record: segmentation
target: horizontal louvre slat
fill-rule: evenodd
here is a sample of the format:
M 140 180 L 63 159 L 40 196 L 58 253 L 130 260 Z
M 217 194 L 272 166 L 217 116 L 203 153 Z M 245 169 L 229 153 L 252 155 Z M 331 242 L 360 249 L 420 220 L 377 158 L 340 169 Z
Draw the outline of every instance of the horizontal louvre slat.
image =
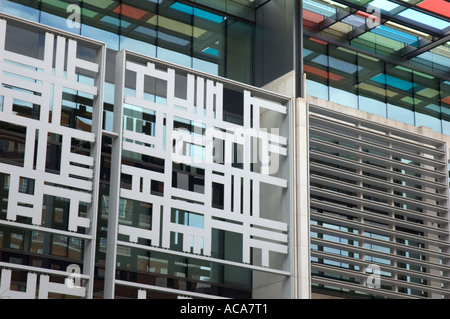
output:
M 419 144 L 413 141 L 395 138 L 394 136 L 371 131 L 364 130 L 364 128 L 339 123 L 335 123 L 332 119 L 310 115 L 310 128 L 327 134 L 331 134 L 335 133 L 330 130 L 334 128 L 342 132 L 353 133 L 362 137 L 370 138 L 374 140 L 383 141 L 387 144 L 398 147 L 392 149 L 398 152 L 400 148 L 402 149 L 410 149 L 413 153 L 406 152 L 411 155 L 415 155 L 418 150 L 426 154 L 444 158 L 446 154 L 444 149 L 440 149 L 435 147 L 431 147 Z M 336 133 L 343 138 L 350 138 L 348 135 Z M 367 141 L 361 140 L 360 141 L 365 143 Z
M 427 168 L 400 162 L 373 154 L 357 150 L 348 149 L 338 145 L 323 141 L 315 139 L 310 139 L 310 147 L 319 146 L 328 151 L 350 156 L 353 156 L 358 158 L 362 158 L 366 160 L 371 160 L 375 163 L 385 166 L 392 166 L 399 169 L 409 170 L 413 170 L 422 175 L 435 178 L 442 178 L 447 173 L 440 172 L 433 169 L 427 169 Z
M 310 159 L 323 161 L 328 163 L 332 165 L 338 165 L 344 167 L 363 170 L 369 173 L 371 173 L 386 177 L 387 178 L 392 177 L 392 179 L 400 179 L 406 182 L 421 184 L 424 187 L 431 187 L 443 191 L 447 191 L 447 186 L 445 183 L 441 183 L 423 179 L 414 176 L 403 174 L 399 172 L 394 171 L 377 167 L 350 160 L 343 160 L 338 157 L 334 157 L 332 158 L 328 155 L 324 153 L 314 150 L 310 150 Z M 441 176 L 444 178 L 444 174 Z
M 395 242 L 384 240 L 353 233 L 336 230 L 321 226 L 315 225 L 311 225 L 311 231 L 316 231 L 317 233 L 330 235 L 349 240 L 356 240 L 360 242 L 369 243 L 389 248 L 393 248 L 407 251 L 412 252 L 423 255 L 428 257 L 439 258 L 449 258 L 450 255 L 442 253 L 436 250 L 433 250 L 406 245 Z M 445 246 L 448 244 L 444 241 L 438 240 L 433 240 L 429 238 L 423 238 L 417 237 L 417 242 L 424 242 L 430 245 L 439 246 Z M 384 257 L 390 259 L 395 259 L 396 255 L 389 254 L 387 255 L 391 257 Z M 423 262 L 422 260 L 415 262 Z
M 309 104 L 309 115 L 310 224 L 312 252 L 312 270 L 326 273 L 321 277 L 316 274 L 312 275 L 312 282 L 391 298 L 422 298 L 402 291 L 413 290 L 422 291 L 434 296 L 450 294 L 450 262 L 449 222 L 448 215 L 448 178 L 446 145 L 445 141 L 406 131 L 354 116 Z M 391 277 L 381 276 L 382 284 L 393 288 L 392 292 L 386 289 L 370 289 L 363 284 L 370 274 L 364 273 L 364 267 L 373 263 L 377 264 L 385 273 L 389 272 Z M 325 277 L 327 272 L 331 277 L 338 276 L 360 279 L 358 284 Z M 361 267 L 357 270 L 350 269 L 348 265 Z M 424 284 L 413 280 L 428 280 Z M 346 267 L 339 267 L 336 263 L 343 263 Z

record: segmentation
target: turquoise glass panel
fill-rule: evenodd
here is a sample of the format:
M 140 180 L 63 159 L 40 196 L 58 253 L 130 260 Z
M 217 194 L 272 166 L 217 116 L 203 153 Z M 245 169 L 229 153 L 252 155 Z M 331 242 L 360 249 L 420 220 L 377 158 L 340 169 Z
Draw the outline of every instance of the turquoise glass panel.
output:
M 416 45 L 418 40 L 417 37 L 414 36 L 404 32 L 388 27 L 384 25 L 381 25 L 371 30 L 371 32 L 384 36 L 399 42 L 402 42 L 409 45 Z
M 416 23 L 419 23 L 427 26 L 432 29 L 443 30 L 449 27 L 450 27 L 450 22 L 440 19 L 419 11 L 412 9 L 407 9 L 398 14 L 397 16 L 408 19 Z
M 410 91 L 414 86 L 415 88 L 415 84 L 412 83 L 389 75 L 380 74 L 372 78 L 372 80 L 381 84 L 386 84 L 392 87 L 397 88 L 404 91 Z

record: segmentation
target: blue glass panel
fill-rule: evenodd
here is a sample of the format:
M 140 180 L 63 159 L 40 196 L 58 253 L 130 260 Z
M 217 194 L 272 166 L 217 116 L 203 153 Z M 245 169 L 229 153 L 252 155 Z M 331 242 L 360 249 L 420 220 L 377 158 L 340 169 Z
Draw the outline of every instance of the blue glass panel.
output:
M 191 44 L 192 43 L 188 40 L 183 39 L 178 37 L 167 34 L 162 32 L 158 32 L 158 38 L 161 40 L 167 41 L 181 46 L 187 46 Z
M 366 19 L 362 17 L 355 15 L 350 15 L 348 16 L 342 20 L 342 22 L 356 27 L 358 28 L 363 26 L 366 25 Z
M 191 41 L 187 40 L 162 32 L 159 31 L 158 33 L 158 37 L 161 41 L 162 40 L 174 43 L 182 46 L 186 46 L 191 44 Z
M 109 16 L 105 16 L 99 21 L 104 22 L 110 24 L 116 27 L 120 27 L 119 26 L 126 28 L 130 26 L 132 24 L 128 22 L 127 21 L 118 19 L 114 17 Z
M 306 84 L 306 90 L 307 94 L 316 97 L 326 100 L 328 100 L 329 96 L 328 92 L 329 90 L 328 86 L 325 85 L 311 80 L 307 79 Z
M 190 56 L 180 53 L 173 51 L 161 47 L 157 47 L 157 58 L 180 65 L 187 67 L 192 67 L 192 59 Z
M 311 50 L 309 50 L 305 48 L 303 48 L 303 57 L 306 57 L 310 54 L 314 52 Z
M 358 98 L 356 94 L 332 87 L 330 87 L 330 101 L 345 105 L 354 108 L 358 108 Z
M 219 50 L 209 47 L 208 47 L 201 51 L 204 53 L 206 53 L 217 57 L 218 55 L 219 57 Z
M 446 29 L 450 27 L 450 22 L 440 19 L 412 9 L 407 9 L 398 14 L 397 16 L 405 18 L 416 24 L 420 24 L 428 26 L 429 29 L 434 29 L 445 32 L 445 28 Z
M 211 13 L 197 8 L 194 8 L 194 15 L 201 18 L 217 23 L 222 23 L 224 19 L 222 16 Z
M 192 67 L 197 70 L 201 71 L 214 75 L 219 75 L 219 67 L 217 63 L 210 62 L 196 58 L 194 58 Z
M 391 104 L 387 103 L 388 111 L 388 118 L 404 123 L 412 125 L 414 125 L 414 112 L 406 108 L 398 106 Z
M 17 17 L 21 17 L 32 21 L 38 22 L 39 20 L 39 12 L 37 9 L 22 5 L 14 3 L 10 1 L 4 0 L 0 0 L 0 11 Z
M 386 12 L 392 14 L 394 14 L 400 10 L 404 9 L 404 7 L 390 1 L 384 0 L 375 0 L 371 2 L 368 4 L 381 9 L 381 11 Z
M 156 38 L 157 34 L 156 31 L 150 28 L 145 27 L 141 26 L 140 26 L 135 29 L 134 28 L 134 32 L 137 32 L 142 34 L 148 36 L 155 38 Z
M 325 4 L 310 0 L 307 0 L 303 1 L 303 9 L 308 10 L 327 17 L 331 17 L 335 15 L 336 13 L 336 9 L 332 7 Z
M 41 13 L 40 20 L 39 22 L 48 26 L 54 27 L 63 30 L 73 33 L 78 34 L 80 34 L 80 28 L 73 27 L 69 27 L 67 24 L 67 18 L 65 18 L 53 15 L 43 11 Z
M 359 96 L 359 109 L 363 111 L 364 111 L 384 117 L 387 117 L 387 107 L 386 103 L 380 101 L 375 99 L 368 98 L 363 96 Z
M 430 52 L 426 52 L 416 56 L 419 58 L 435 63 L 439 64 L 448 68 L 450 68 L 450 59 L 447 57 L 437 54 Z
M 410 91 L 413 87 L 417 86 L 416 85 L 408 81 L 404 80 L 388 75 L 382 74 L 380 74 L 370 79 L 381 84 L 389 85 L 389 86 L 397 88 L 406 91 Z
M 156 57 L 156 46 L 152 44 L 134 39 L 129 37 L 121 36 L 120 39 L 120 49 L 126 49 L 130 50 L 150 56 L 155 57 Z
M 419 112 L 415 112 L 415 117 L 416 121 L 415 125 L 418 126 L 423 126 L 431 128 L 434 131 L 441 133 L 442 132 L 442 128 L 441 121 L 440 119 L 430 115 L 424 114 Z
M 443 120 L 442 123 L 442 133 L 448 135 L 450 135 L 450 122 L 446 121 Z
M 401 31 L 390 28 L 384 25 L 381 25 L 371 30 L 371 32 L 378 34 L 397 41 L 411 45 L 416 45 L 418 40 L 417 37 L 414 36 Z
M 450 135 L 450 110 L 448 107 L 447 108 L 443 102 L 442 105 L 441 109 L 442 113 L 442 133 L 448 135 Z
M 336 58 L 325 56 L 327 55 L 320 55 L 315 58 L 311 60 L 313 62 L 321 64 L 321 65 L 328 66 L 328 65 L 334 69 L 351 74 L 355 73 L 358 69 L 359 71 L 363 69 L 362 67 L 358 66 L 358 67 L 354 64 L 347 62 L 341 60 Z
M 224 19 L 222 16 L 196 8 L 191 7 L 191 6 L 180 3 L 177 2 L 170 6 L 171 8 L 185 13 L 192 14 L 193 14 L 198 17 L 201 18 L 217 23 L 222 23 Z
M 114 33 L 105 31 L 85 24 L 82 24 L 81 29 L 81 35 L 100 41 L 106 43 L 107 48 L 115 50 L 119 50 L 119 35 Z
M 172 8 L 179 11 L 193 15 L 193 7 L 180 3 L 177 2 L 172 5 L 171 4 L 171 9 Z

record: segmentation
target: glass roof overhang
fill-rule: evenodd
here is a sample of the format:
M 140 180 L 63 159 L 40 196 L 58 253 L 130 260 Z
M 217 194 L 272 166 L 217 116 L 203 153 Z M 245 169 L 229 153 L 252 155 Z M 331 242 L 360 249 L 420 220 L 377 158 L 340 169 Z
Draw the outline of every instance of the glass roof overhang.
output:
M 370 55 L 394 64 L 406 66 L 431 74 L 445 80 L 450 77 L 450 2 L 445 0 L 303 0 L 303 19 L 304 33 L 307 37 Z

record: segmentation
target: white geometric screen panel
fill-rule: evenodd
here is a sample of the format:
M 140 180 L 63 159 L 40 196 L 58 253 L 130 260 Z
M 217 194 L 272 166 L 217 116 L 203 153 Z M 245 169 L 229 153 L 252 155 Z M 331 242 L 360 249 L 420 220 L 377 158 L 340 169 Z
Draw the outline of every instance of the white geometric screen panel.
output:
M 40 35 L 41 42 L 36 43 L 36 50 L 42 52 L 41 56 L 33 56 L 18 50 L 9 50 L 8 31 L 19 27 L 15 24 L 9 25 L 10 21 L 0 19 L 0 121 L 2 154 L 0 164 L 0 174 L 5 177 L 5 184 L 8 190 L 6 217 L 2 218 L 0 228 L 5 226 L 21 228 L 20 223 L 24 223 L 27 230 L 54 234 L 54 236 L 69 237 L 75 242 L 87 242 L 95 239 L 92 223 L 96 218 L 96 207 L 94 193 L 97 150 L 95 146 L 98 140 L 101 117 L 101 90 L 97 83 L 101 83 L 103 77 L 102 54 L 104 47 L 99 44 L 93 44 L 60 34 L 47 32 L 34 24 L 27 25 L 22 28 Z M 80 290 L 58 288 L 46 277 L 40 276 L 39 298 L 46 298 L 45 289 L 63 294 L 80 296 Z M 49 205 L 55 200 L 66 205 L 64 210 Z M 9 273 L 3 269 L 1 285 L 6 285 L 4 280 L 8 280 Z M 91 260 L 86 256 L 80 257 L 81 263 Z M 91 52 L 93 57 L 87 57 L 79 52 Z M 29 273 L 29 282 L 35 283 L 35 279 Z M 58 231 L 53 230 L 55 221 L 58 222 Z
M 155 158 L 164 163 L 161 171 L 130 165 L 122 158 L 120 172 L 128 177 L 128 187 L 120 187 L 120 199 L 150 204 L 152 208 L 150 227 L 142 228 L 119 223 L 118 234 L 128 236 L 129 242 L 136 243 L 139 238 L 150 240 L 152 246 L 170 249 L 174 237 L 181 242 L 182 252 L 211 257 L 212 229 L 228 231 L 242 235 L 242 264 L 253 264 L 271 268 L 269 254 L 273 252 L 286 256 L 288 252 L 288 218 L 282 216 L 281 209 L 261 215 L 261 188 L 274 189 L 281 194 L 288 193 L 288 175 L 282 172 L 281 166 L 288 161 L 288 134 L 280 127 L 267 127 L 261 120 L 266 112 L 276 118 L 287 119 L 289 100 L 271 100 L 255 93 L 250 87 L 242 88 L 187 71 L 183 73 L 170 67 L 161 67 L 150 61 L 141 60 L 128 56 L 125 62 L 123 106 L 124 113 L 122 130 L 118 132 L 122 139 L 122 151 L 138 158 L 148 157 Z M 224 103 L 227 99 L 226 94 L 237 94 L 240 98 L 238 104 L 233 104 L 234 118 L 230 116 L 230 103 Z M 193 177 L 180 171 L 180 167 L 187 171 L 195 171 L 201 182 L 193 182 Z M 252 257 L 252 249 L 258 249 L 260 258 Z M 159 191 L 155 193 L 151 185 L 159 185 Z

